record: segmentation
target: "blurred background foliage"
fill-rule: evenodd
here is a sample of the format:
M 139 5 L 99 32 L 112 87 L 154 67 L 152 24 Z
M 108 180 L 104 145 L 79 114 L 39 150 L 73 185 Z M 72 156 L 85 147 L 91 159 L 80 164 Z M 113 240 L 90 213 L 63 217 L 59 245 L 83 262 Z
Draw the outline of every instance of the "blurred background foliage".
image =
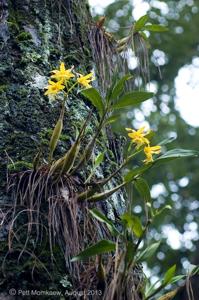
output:
M 120 39 L 127 35 L 129 25 L 147 12 L 151 22 L 166 25 L 170 30 L 165 33 L 154 33 L 150 35 L 150 42 L 151 46 L 149 50 L 150 64 L 150 83 L 147 87 L 156 93 L 155 99 L 146 101 L 142 106 L 131 111 L 120 111 L 121 119 L 112 128 L 126 136 L 125 127 L 139 128 L 143 123 L 149 123 L 156 134 L 155 143 L 168 137 L 176 136 L 176 140 L 167 148 L 198 149 L 199 131 L 199 119 L 188 123 L 183 119 L 177 105 L 177 79 L 182 70 L 197 70 L 199 66 L 199 37 L 198 33 L 199 23 L 199 1 L 186 0 L 174 1 L 156 1 L 122 0 L 114 1 L 108 5 L 103 10 L 96 6 L 97 1 L 91 0 L 93 16 L 97 19 L 102 15 L 106 16 L 105 28 L 109 32 L 113 33 L 116 38 Z M 158 208 L 166 203 L 172 206 L 172 210 L 165 210 L 164 215 L 158 218 L 148 234 L 149 241 L 163 239 L 162 245 L 156 257 L 153 258 L 145 268 L 146 272 L 154 281 L 172 265 L 176 263 L 178 268 L 177 273 L 186 273 L 190 265 L 199 263 L 198 223 L 199 215 L 199 171 L 199 159 L 185 159 L 152 169 L 144 176 L 150 185 L 154 208 Z M 143 216 L 143 202 L 134 191 L 134 210 L 138 215 Z M 199 108 L 197 92 L 193 100 L 191 95 L 186 99 L 188 108 L 190 103 L 190 114 Z M 133 73 L 136 68 L 136 61 L 132 54 L 129 60 L 129 66 Z M 185 84 L 192 85 L 192 71 L 185 73 Z M 184 89 L 184 81 L 178 81 L 178 89 Z

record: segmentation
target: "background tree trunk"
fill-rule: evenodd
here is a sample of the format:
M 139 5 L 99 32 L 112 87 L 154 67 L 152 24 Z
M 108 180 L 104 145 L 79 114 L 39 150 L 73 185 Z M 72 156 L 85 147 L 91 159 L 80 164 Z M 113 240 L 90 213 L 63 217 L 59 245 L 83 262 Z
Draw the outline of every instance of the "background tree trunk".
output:
M 45 149 L 50 136 L 49 131 L 56 123 L 60 108 L 58 102 L 51 103 L 44 95 L 44 87 L 46 86 L 49 72 L 57 67 L 60 61 L 64 61 L 67 67 L 74 65 L 77 71 L 85 74 L 93 68 L 94 64 L 88 39 L 90 25 L 92 21 L 89 12 L 89 8 L 86 0 L 65 0 L 59 1 L 21 0 L 0 0 L 0 36 L 1 48 L 0 57 L 1 61 L 0 72 L 0 90 L 1 94 L 0 101 L 0 150 L 1 154 L 0 163 L 0 191 L 1 219 L 6 220 L 5 209 L 12 207 L 12 198 L 6 191 L 8 172 L 8 166 L 17 172 L 27 168 L 30 164 L 41 145 Z M 65 276 L 65 283 L 61 285 L 60 281 L 67 273 L 67 268 L 57 249 L 56 269 L 49 265 L 50 254 L 47 249 L 42 258 L 49 268 L 45 269 L 36 263 L 32 265 L 26 256 L 18 261 L 19 255 L 14 252 L 8 252 L 7 231 L 8 227 L 3 226 L 1 233 L 1 246 L 2 254 L 0 258 L 2 266 L 1 274 L 2 280 L 1 291 L 7 293 L 9 288 L 22 289 L 40 289 L 46 290 L 46 286 L 55 290 L 61 286 L 69 284 Z M 80 128 L 88 113 L 90 104 L 75 96 L 69 99 L 66 110 L 65 119 L 64 135 L 56 152 L 57 158 L 67 150 L 74 139 L 76 127 Z M 106 135 L 102 135 L 95 149 L 95 154 L 106 149 L 106 158 L 98 177 L 105 177 L 114 169 L 117 158 L 121 156 L 120 148 L 114 148 L 114 141 L 109 141 Z M 100 206 L 112 220 L 125 208 L 123 193 L 119 192 Z M 93 113 L 89 129 L 88 138 L 92 136 L 98 119 L 97 113 Z M 36 267 L 42 270 L 36 272 L 36 277 L 32 276 Z M 114 180 L 109 185 L 109 189 L 116 184 Z M 46 270 L 52 274 L 50 280 Z M 84 176 L 85 169 L 80 176 Z

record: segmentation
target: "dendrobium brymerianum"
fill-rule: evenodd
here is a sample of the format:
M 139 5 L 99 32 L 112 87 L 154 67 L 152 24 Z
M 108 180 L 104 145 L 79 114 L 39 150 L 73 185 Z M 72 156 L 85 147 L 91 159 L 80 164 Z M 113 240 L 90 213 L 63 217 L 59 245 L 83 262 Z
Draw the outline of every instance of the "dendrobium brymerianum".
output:
M 158 146 L 151 146 L 153 147 L 147 146 L 144 148 L 144 152 L 146 156 L 146 159 L 144 161 L 146 164 L 152 162 L 153 162 L 153 154 L 159 154 L 161 151 L 161 146 L 157 145 Z
M 61 134 L 62 133 L 64 116 L 65 108 L 65 103 L 68 98 L 69 93 L 78 85 L 82 86 L 85 88 L 91 87 L 90 82 L 94 80 L 93 74 L 92 72 L 86 75 L 75 73 L 73 66 L 69 69 L 66 68 L 64 62 L 61 62 L 59 68 L 51 71 L 51 78 L 48 82 L 48 86 L 45 87 L 46 91 L 45 90 L 45 95 L 49 96 L 51 100 L 55 99 L 58 93 L 62 92 L 63 96 L 60 115 L 54 128 L 49 144 L 49 162 L 53 162 L 53 154 L 55 150 Z M 77 137 L 77 141 L 71 147 L 69 156 L 66 155 L 61 161 L 63 164 L 62 168 L 64 171 L 69 170 L 73 164 L 76 154 L 75 149 L 79 147 L 79 140 Z
M 88 74 L 84 76 L 85 75 L 79 74 L 78 73 L 79 77 L 78 79 L 77 77 L 77 82 L 81 85 L 87 88 L 90 88 L 91 87 L 90 82 L 94 80 L 94 77 L 92 72 Z
M 61 62 L 60 66 L 58 70 L 52 70 L 51 73 L 53 73 L 50 78 L 53 80 L 49 80 L 48 84 L 49 85 L 44 88 L 48 90 L 44 94 L 46 95 L 55 97 L 59 92 L 63 91 L 67 94 L 72 91 L 73 88 L 78 84 L 84 87 L 85 88 L 89 88 L 91 87 L 90 82 L 94 80 L 94 77 L 92 72 L 88 73 L 90 74 L 83 75 L 75 72 L 73 67 L 66 69 L 65 66 L 64 62 Z
M 54 79 L 59 81 L 61 80 L 66 81 L 64 80 L 68 81 L 71 77 L 72 78 L 76 76 L 72 73 L 73 67 L 70 69 L 65 69 L 65 64 L 62 62 L 61 61 L 60 68 L 61 69 L 57 70 L 50 71 L 55 74 L 51 75 L 51 78 L 55 78 Z
M 144 161 L 145 164 L 147 164 L 154 161 L 153 158 L 153 154 L 159 154 L 161 151 L 161 146 L 158 145 L 154 146 L 150 146 L 150 142 L 148 138 L 146 137 L 150 132 L 150 130 L 146 130 L 145 127 L 141 127 L 141 128 L 136 131 L 136 130 L 129 128 L 127 128 L 125 129 L 129 132 L 128 135 L 131 139 L 134 144 L 136 144 L 136 148 L 138 149 L 142 146 L 144 145 L 144 152 L 146 156 L 146 158 Z
M 46 90 L 45 95 L 55 95 L 64 89 L 66 87 L 63 84 L 63 80 L 58 81 L 56 82 L 49 80 L 48 83 L 50 84 L 46 87 L 47 91 Z
M 130 128 L 126 128 L 127 131 L 129 132 L 128 135 L 132 140 L 132 142 L 136 144 L 136 148 L 138 149 L 139 148 L 143 145 L 149 145 L 149 141 L 145 136 L 149 134 L 150 130 L 146 131 L 145 127 L 141 127 L 141 128 L 136 131 L 136 130 Z

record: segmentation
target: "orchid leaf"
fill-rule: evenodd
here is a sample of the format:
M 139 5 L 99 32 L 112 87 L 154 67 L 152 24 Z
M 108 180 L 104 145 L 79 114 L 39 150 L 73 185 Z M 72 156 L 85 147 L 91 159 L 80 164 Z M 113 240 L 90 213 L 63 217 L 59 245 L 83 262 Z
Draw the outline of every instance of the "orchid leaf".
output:
M 135 22 L 134 27 L 134 33 L 135 33 L 141 30 L 147 22 L 149 18 L 148 19 L 148 15 L 145 15 L 141 17 Z
M 114 242 L 107 240 L 102 240 L 89 247 L 75 256 L 71 259 L 71 262 L 73 262 L 86 259 L 93 256 L 114 251 L 115 251 L 116 247 L 116 245 Z
M 89 89 L 82 90 L 81 93 L 82 94 L 91 101 L 91 102 L 97 109 L 101 117 L 103 115 L 104 109 L 104 104 L 101 96 L 98 91 L 94 88 L 87 88 Z
M 126 75 L 119 80 L 115 85 L 111 94 L 111 99 L 115 100 L 121 93 L 123 90 L 125 86 L 126 81 L 130 79 L 131 77 L 132 79 L 132 75 L 126 74 L 128 75 Z
M 156 24 L 151 24 L 153 25 L 146 25 L 141 29 L 146 30 L 153 32 L 164 32 L 168 31 L 168 28 L 164 26 Z
M 127 93 L 122 96 L 113 106 L 113 109 L 117 109 L 124 108 L 130 106 L 134 106 L 139 104 L 153 97 L 154 94 L 150 92 L 139 91 L 135 91 L 133 92 Z

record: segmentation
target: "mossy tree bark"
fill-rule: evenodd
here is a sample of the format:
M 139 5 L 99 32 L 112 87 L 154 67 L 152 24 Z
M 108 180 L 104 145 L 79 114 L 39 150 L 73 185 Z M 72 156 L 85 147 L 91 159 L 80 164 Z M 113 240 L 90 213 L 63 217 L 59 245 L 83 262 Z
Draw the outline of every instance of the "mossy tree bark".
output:
M 89 8 L 86 0 L 70 0 L 54 1 L 48 0 L 44 1 L 36 0 L 0 0 L 0 37 L 1 49 L 0 58 L 1 62 L 0 71 L 0 111 L 0 150 L 1 154 L 0 163 L 0 203 L 2 210 L 0 217 L 5 220 L 5 210 L 13 205 L 11 195 L 6 193 L 7 180 L 10 173 L 8 167 L 16 172 L 21 171 L 28 168 L 41 145 L 44 152 L 50 136 L 49 133 L 58 118 L 60 107 L 58 102 L 51 103 L 44 95 L 44 88 L 47 83 L 49 71 L 57 68 L 59 61 L 64 61 L 68 67 L 74 65 L 77 71 L 84 74 L 90 71 L 94 64 L 88 39 L 89 31 L 89 25 L 92 21 L 89 12 Z M 15 252 L 13 248 L 8 252 L 8 243 L 6 237 L 7 229 L 4 225 L 1 235 L 1 247 L 2 253 L 1 257 L 2 269 L 1 273 L 3 285 L 0 291 L 6 291 L 10 288 L 23 289 L 46 289 L 46 284 L 50 285 L 51 289 L 58 289 L 70 283 L 64 277 L 67 272 L 67 263 L 63 262 L 63 257 L 68 255 L 60 256 L 60 250 L 54 246 L 56 261 L 51 265 L 48 260 L 52 256 L 47 248 L 41 256 L 36 257 L 26 251 L 19 259 L 19 253 Z M 68 100 L 64 122 L 64 133 L 59 143 L 56 153 L 57 158 L 68 149 L 76 134 L 76 128 L 80 129 L 82 124 L 90 109 L 90 104 L 80 97 L 74 95 Z M 105 177 L 113 171 L 117 163 L 117 157 L 120 153 L 120 149 L 113 149 L 114 142 L 109 140 L 104 133 L 97 142 L 94 152 L 106 151 L 105 162 L 96 176 Z M 109 217 L 114 218 L 125 208 L 123 193 L 119 192 L 113 197 L 103 203 L 101 207 Z M 95 131 L 99 116 L 94 112 L 87 130 L 87 138 L 91 137 Z M 80 179 L 86 176 L 88 171 L 84 170 L 80 175 Z M 109 188 L 117 183 L 117 179 L 109 184 Z M 79 288 L 78 277 L 75 279 Z M 88 241 L 91 234 L 87 234 Z M 60 278 L 64 283 L 60 285 Z

